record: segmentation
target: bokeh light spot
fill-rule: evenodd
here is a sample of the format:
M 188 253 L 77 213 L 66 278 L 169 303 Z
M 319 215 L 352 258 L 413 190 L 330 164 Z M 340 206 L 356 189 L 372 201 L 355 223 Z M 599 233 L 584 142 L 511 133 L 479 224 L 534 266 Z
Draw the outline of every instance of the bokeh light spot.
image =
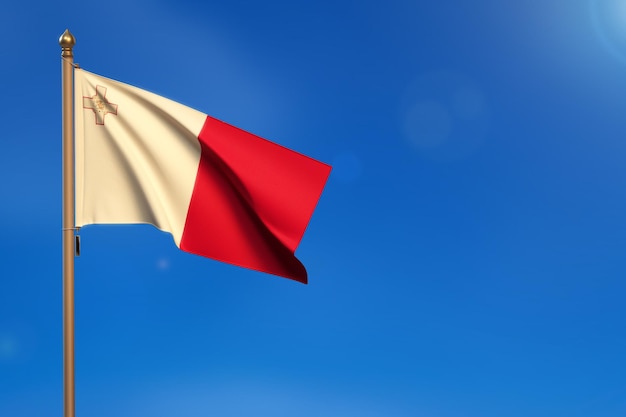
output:
M 451 118 L 449 112 L 439 103 L 432 101 L 419 101 L 413 105 L 407 113 L 405 124 L 405 132 L 412 144 L 420 148 L 428 148 L 440 145 L 445 142 L 449 135 L 452 127 Z
M 170 264 L 169 260 L 165 258 L 162 258 L 157 261 L 157 267 L 158 269 L 163 271 L 169 269 L 170 265 Z
M 489 124 L 489 114 L 488 103 L 482 91 L 470 77 L 456 71 L 442 70 L 419 75 L 407 88 L 401 107 L 402 129 L 406 140 L 420 154 L 431 159 L 441 161 L 453 161 L 469 157 L 483 144 Z

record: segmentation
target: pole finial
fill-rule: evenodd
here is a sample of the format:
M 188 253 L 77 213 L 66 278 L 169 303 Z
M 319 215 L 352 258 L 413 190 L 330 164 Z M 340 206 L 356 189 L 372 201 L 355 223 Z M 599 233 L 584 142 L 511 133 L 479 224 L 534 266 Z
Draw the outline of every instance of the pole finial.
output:
M 59 37 L 59 43 L 62 49 L 62 56 L 69 57 L 73 55 L 72 50 L 76 42 L 75 38 L 67 28 L 64 33 Z

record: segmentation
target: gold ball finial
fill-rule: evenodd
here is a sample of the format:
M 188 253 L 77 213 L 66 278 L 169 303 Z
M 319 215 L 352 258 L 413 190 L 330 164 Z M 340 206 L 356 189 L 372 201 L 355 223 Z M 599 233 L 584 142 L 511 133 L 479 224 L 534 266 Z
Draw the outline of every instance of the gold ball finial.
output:
M 68 29 L 66 29 L 64 33 L 60 36 L 59 41 L 60 46 L 62 47 L 63 55 L 64 56 L 68 55 L 67 56 L 71 55 L 72 48 L 73 48 L 76 43 L 76 38 L 72 35 Z

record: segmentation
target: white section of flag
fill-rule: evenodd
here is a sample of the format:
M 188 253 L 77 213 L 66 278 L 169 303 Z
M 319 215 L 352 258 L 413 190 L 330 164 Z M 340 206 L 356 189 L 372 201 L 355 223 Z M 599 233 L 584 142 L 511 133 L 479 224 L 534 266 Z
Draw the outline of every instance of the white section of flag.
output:
M 198 136 L 206 120 L 206 115 L 178 103 L 129 85 L 90 73 L 81 69 L 75 69 L 75 126 L 76 192 L 76 227 L 91 224 L 148 223 L 172 234 L 178 246 L 184 229 L 188 209 L 195 183 L 201 152 Z M 97 116 L 98 104 L 101 110 Z

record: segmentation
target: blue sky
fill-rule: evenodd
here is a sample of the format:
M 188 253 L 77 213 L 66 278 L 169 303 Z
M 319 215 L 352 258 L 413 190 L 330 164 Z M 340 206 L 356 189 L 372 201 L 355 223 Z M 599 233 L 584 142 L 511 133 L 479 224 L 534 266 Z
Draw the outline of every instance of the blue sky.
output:
M 626 415 L 626 303 L 626 187 L 626 6 L 618 0 L 534 0 L 507 3 L 499 0 L 257 2 L 143 1 L 69 2 L 20 1 L 2 6 L 0 31 L 5 44 L 0 76 L 3 131 L 0 167 L 0 416 L 62 416 L 61 179 L 61 101 L 59 36 L 67 27 L 76 35 L 75 60 L 87 70 L 153 91 L 332 165 L 334 169 L 297 254 L 309 271 L 309 286 L 179 252 L 169 235 L 148 226 L 88 226 L 81 231 L 83 253 L 76 261 L 76 372 L 77 416 L 150 416 L 501 417 L 614 417 Z

